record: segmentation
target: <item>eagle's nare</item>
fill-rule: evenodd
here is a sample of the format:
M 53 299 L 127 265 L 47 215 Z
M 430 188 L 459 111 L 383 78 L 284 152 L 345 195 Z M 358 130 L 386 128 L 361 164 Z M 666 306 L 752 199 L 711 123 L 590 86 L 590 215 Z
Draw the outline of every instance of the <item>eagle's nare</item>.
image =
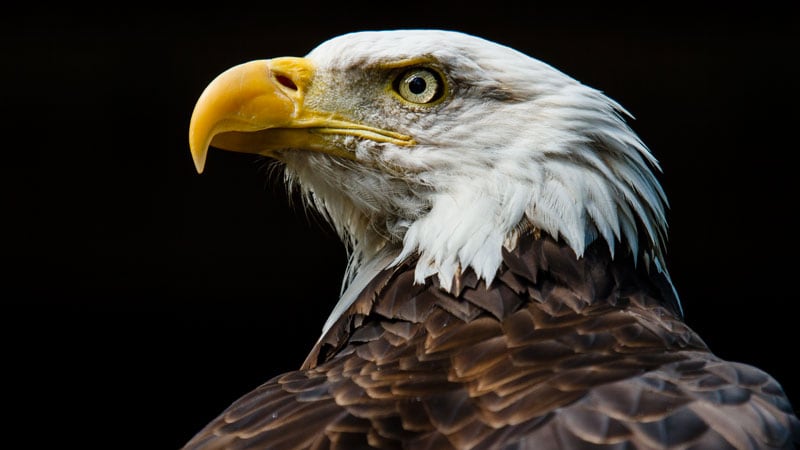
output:
M 791 447 L 800 434 L 800 425 L 778 383 L 754 367 L 718 360 L 682 321 L 681 307 L 664 264 L 666 197 L 655 176 L 657 161 L 624 120 L 625 110 L 611 99 L 535 59 L 507 47 L 461 33 L 431 30 L 351 33 L 323 43 L 304 58 L 280 58 L 246 63 L 228 70 L 212 82 L 199 99 L 190 125 L 190 145 L 198 170 L 202 172 L 208 146 L 266 155 L 283 163 L 288 184 L 301 190 L 308 205 L 328 219 L 352 252 L 344 291 L 301 370 L 278 376 L 238 401 L 196 436 L 185 448 L 541 448 L 592 445 L 651 447 L 676 446 Z

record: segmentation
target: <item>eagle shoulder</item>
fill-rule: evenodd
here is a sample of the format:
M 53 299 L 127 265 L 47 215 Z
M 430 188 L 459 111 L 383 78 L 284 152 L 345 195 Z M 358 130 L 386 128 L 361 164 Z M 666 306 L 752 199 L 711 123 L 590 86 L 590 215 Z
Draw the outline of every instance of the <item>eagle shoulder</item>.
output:
M 300 370 L 277 376 L 234 403 L 187 444 L 185 449 L 416 448 L 550 448 L 691 446 L 719 448 L 791 448 L 793 436 L 800 436 L 800 426 L 779 384 L 766 373 L 747 365 L 723 361 L 712 354 L 694 331 L 684 324 L 664 282 L 623 257 L 611 258 L 605 246 L 593 246 L 579 259 L 565 243 L 530 235 L 521 239 L 516 249 L 505 253 L 502 269 L 490 286 L 467 269 L 447 293 L 433 276 L 423 284 L 415 283 L 413 260 L 384 271 L 368 285 L 347 312 L 321 338 Z

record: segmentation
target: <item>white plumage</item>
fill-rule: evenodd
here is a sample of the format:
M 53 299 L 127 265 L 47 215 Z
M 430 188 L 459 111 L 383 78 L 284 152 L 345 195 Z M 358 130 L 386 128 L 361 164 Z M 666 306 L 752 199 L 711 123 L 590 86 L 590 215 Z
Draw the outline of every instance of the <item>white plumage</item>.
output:
M 316 66 L 328 68 L 313 84 L 307 98 L 319 89 L 349 92 L 324 97 L 328 103 L 313 106 L 347 111 L 357 119 L 415 137 L 416 145 L 412 148 L 345 137 L 359 162 L 332 164 L 328 155 L 289 157 L 286 162 L 288 180 L 298 183 L 314 207 L 328 217 L 352 251 L 352 276 L 373 258 L 386 258 L 380 250 L 396 253 L 395 263 L 419 252 L 416 274 L 417 283 L 434 274 L 448 290 L 455 275 L 468 266 L 490 283 L 500 265 L 502 245 L 513 246 L 518 234 L 534 227 L 567 242 L 579 256 L 598 237 L 607 242 L 612 251 L 629 251 L 666 274 L 663 252 L 667 230 L 665 195 L 651 169 L 658 169 L 657 160 L 622 118 L 628 114 L 617 102 L 542 62 L 510 48 L 466 34 L 435 30 L 405 30 L 352 33 L 327 41 L 306 55 Z M 422 58 L 443 66 L 450 100 L 428 107 L 411 107 L 388 96 L 380 104 L 359 105 L 353 98 L 375 98 L 373 90 L 360 97 L 351 94 L 375 88 L 373 83 L 356 78 L 337 78 L 358 68 L 374 67 Z M 350 296 L 345 295 L 336 312 L 346 310 Z

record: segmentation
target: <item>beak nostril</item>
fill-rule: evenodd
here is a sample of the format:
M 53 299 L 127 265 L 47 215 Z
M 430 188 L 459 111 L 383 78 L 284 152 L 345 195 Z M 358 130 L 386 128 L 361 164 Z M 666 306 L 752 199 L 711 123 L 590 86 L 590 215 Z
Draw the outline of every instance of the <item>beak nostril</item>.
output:
M 288 77 L 284 75 L 276 75 L 275 78 L 277 82 L 283 86 L 295 91 L 298 90 L 297 85 Z

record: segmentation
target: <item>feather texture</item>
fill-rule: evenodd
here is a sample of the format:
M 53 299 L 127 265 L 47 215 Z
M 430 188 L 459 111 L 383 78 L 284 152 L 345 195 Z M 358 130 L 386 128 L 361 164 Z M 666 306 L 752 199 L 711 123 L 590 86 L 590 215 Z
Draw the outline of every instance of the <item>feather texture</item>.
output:
M 397 250 L 396 264 L 416 254 L 416 281 L 422 283 L 429 276 L 438 276 L 441 287 L 451 290 L 454 276 L 468 266 L 490 284 L 501 263 L 501 246 L 521 230 L 538 229 L 567 242 L 579 256 L 599 236 L 607 245 L 658 262 L 656 271 L 667 272 L 663 254 L 666 237 L 666 197 L 652 170 L 659 170 L 657 160 L 624 120 L 628 113 L 622 106 L 599 91 L 582 84 L 545 63 L 510 48 L 463 33 L 434 30 L 403 30 L 350 33 L 325 42 L 306 55 L 320 69 L 306 98 L 314 98 L 314 106 L 344 113 L 362 122 L 408 134 L 417 140 L 413 150 L 342 136 L 342 146 L 352 149 L 358 161 L 346 161 L 328 155 L 287 152 L 277 156 L 286 163 L 287 180 L 304 192 L 311 205 L 329 219 L 352 251 L 350 274 L 354 277 L 362 267 L 388 246 Z M 403 108 L 386 93 L 379 74 L 382 66 L 422 58 L 442 70 L 451 90 L 446 101 L 429 109 Z
M 613 259 L 603 245 L 591 245 L 580 260 L 566 243 L 525 235 L 515 250 L 504 254 L 502 268 L 490 289 L 470 270 L 461 276 L 459 295 L 443 291 L 434 277 L 422 285 L 414 283 L 414 265 L 408 262 L 382 272 L 314 348 L 301 370 L 277 376 L 236 402 L 188 443 L 184 450 L 216 449 L 389 448 L 471 449 L 554 448 L 791 448 L 800 431 L 800 425 L 778 383 L 764 372 L 747 365 L 723 361 L 713 355 L 698 336 L 681 321 L 665 279 L 655 280 L 642 268 L 635 269 L 630 257 Z

